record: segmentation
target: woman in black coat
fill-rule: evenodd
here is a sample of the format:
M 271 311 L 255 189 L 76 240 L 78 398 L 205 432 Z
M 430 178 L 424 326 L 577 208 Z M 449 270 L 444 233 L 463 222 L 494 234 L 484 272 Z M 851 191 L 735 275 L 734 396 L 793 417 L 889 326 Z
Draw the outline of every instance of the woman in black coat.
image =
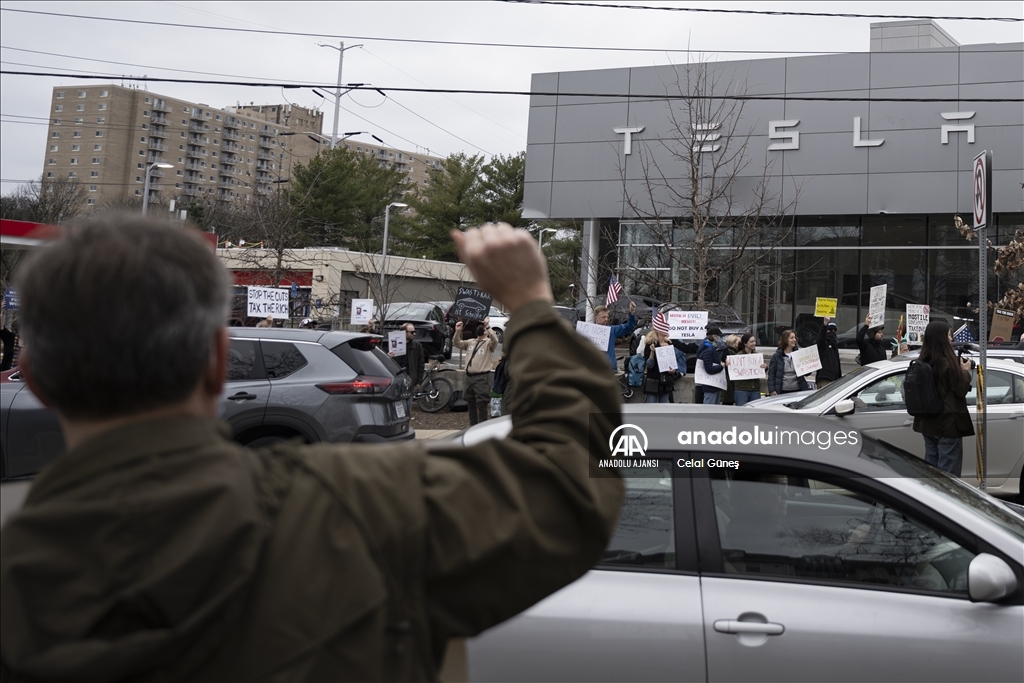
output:
M 790 355 L 798 349 L 796 335 L 793 330 L 785 330 L 781 335 L 778 348 L 770 360 L 768 374 L 768 391 L 771 396 L 799 391 L 805 391 L 809 389 L 809 385 L 804 377 L 796 375 Z
M 923 435 L 925 443 L 925 461 L 957 477 L 961 476 L 963 451 L 962 438 L 975 434 L 965 397 L 971 387 L 971 361 L 966 358 L 957 359 L 952 347 L 952 330 L 944 320 L 934 320 L 926 328 L 919 360 L 931 366 L 935 387 L 944 404 L 942 412 L 935 415 L 918 416 L 914 418 L 913 430 Z

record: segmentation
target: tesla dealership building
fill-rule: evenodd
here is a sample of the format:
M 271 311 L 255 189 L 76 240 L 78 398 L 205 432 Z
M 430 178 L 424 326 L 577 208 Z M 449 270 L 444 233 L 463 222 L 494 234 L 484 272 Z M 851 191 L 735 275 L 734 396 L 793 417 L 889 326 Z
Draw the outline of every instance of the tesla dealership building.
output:
M 615 273 L 629 292 L 668 300 L 687 300 L 686 237 L 690 219 L 687 198 L 695 177 L 701 192 L 726 188 L 714 204 L 734 215 L 760 203 L 765 238 L 753 241 L 749 253 L 771 252 L 740 277 L 727 300 L 747 322 L 794 326 L 813 318 L 815 297 L 837 297 L 839 330 L 849 329 L 865 318 L 870 286 L 888 284 L 886 320 L 896 321 L 907 303 L 930 303 L 934 317 L 977 321 L 978 242 L 966 242 L 954 226 L 955 214 L 970 225 L 973 198 L 972 161 L 983 149 L 993 152 L 991 242 L 1004 245 L 1024 222 L 1024 43 L 959 45 L 932 22 L 899 22 L 872 25 L 871 52 L 538 74 L 533 75 L 525 175 L 524 218 L 583 221 L 584 256 L 581 279 L 589 301 L 599 300 Z M 995 302 L 1011 283 L 990 273 L 988 299 Z M 727 290 L 727 273 L 707 290 L 711 302 Z M 714 249 L 737 250 L 727 237 L 718 239 Z M 710 94 L 701 107 L 681 95 Z

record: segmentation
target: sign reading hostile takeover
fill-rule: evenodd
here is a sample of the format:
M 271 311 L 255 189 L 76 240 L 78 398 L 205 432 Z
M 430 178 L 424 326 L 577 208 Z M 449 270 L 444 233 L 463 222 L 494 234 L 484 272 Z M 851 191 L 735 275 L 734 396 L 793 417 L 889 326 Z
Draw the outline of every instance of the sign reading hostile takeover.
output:
M 765 363 L 763 354 L 753 354 L 739 353 L 728 357 L 729 364 L 727 368 L 729 379 L 734 380 L 743 380 L 765 378 L 766 376 L 765 369 L 761 366 Z
M 289 319 L 289 304 L 290 294 L 288 288 L 278 288 L 247 286 L 247 316 L 265 318 L 269 316 L 275 319 Z
M 708 323 L 708 311 L 669 311 L 667 315 L 670 339 L 691 340 L 705 339 Z
M 906 309 L 906 323 L 907 339 L 909 343 L 920 343 L 930 318 L 930 307 L 927 305 L 907 304 Z

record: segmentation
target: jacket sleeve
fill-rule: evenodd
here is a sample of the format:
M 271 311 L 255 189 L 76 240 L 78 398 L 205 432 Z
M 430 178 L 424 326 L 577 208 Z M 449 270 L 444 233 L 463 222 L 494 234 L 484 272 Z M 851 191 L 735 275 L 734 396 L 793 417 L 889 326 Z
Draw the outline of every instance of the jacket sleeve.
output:
M 701 348 L 700 359 L 704 363 L 705 371 L 709 374 L 718 374 L 724 369 L 719 360 L 715 349 L 706 345 Z
M 865 338 L 869 328 L 865 324 L 858 329 L 856 338 L 856 342 L 859 348 L 863 349 L 865 345 Z
M 493 329 L 488 328 L 487 333 L 488 339 L 488 343 L 487 350 L 492 353 L 497 349 L 498 343 L 497 337 Z
M 465 448 L 440 445 L 424 460 L 423 493 L 427 510 L 425 588 L 434 639 L 472 635 L 513 616 L 581 575 L 593 566 L 612 535 L 622 498 L 621 479 L 590 477 L 590 463 L 609 456 L 608 438 L 621 421 L 618 385 L 607 371 L 607 360 L 593 345 L 571 331 L 548 304 L 535 301 L 515 313 L 507 329 L 506 344 L 509 366 L 518 386 L 511 408 L 513 428 L 508 437 Z
M 781 374 L 779 371 L 779 367 L 780 359 L 777 351 L 771 358 L 769 363 L 768 380 L 768 390 L 769 394 L 781 391 Z
M 457 348 L 464 350 L 468 349 L 470 346 L 470 342 L 462 339 L 460 333 L 454 333 L 453 340 L 453 345 Z
M 635 314 L 629 314 L 627 321 L 628 322 L 610 327 L 610 338 L 613 340 L 630 334 L 635 330 L 637 322 Z

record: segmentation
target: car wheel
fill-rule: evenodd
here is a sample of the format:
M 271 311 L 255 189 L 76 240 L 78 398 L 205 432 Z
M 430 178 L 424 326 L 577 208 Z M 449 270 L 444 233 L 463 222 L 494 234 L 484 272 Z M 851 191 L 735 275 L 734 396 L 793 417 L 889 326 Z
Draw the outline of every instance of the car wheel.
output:
M 500 329 L 495 329 L 493 330 L 494 332 L 496 337 L 499 344 L 503 344 L 503 331 Z

